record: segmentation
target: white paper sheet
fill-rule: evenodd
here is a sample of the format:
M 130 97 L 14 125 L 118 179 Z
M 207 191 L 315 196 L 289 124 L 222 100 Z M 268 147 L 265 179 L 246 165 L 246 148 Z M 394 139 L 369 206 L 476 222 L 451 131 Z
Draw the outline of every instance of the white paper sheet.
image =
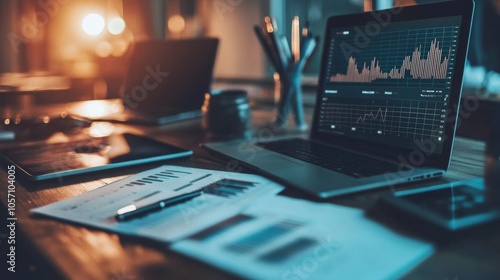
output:
M 225 172 L 166 165 L 158 168 L 143 172 L 109 184 L 84 194 L 32 210 L 32 212 L 115 232 L 123 234 L 139 236 L 167 242 L 171 242 L 239 213 L 242 209 L 264 197 L 275 194 L 281 191 L 283 187 L 258 175 Z M 138 207 L 184 193 L 193 191 L 223 179 L 238 180 L 255 183 L 253 187 L 249 187 L 245 192 L 229 198 L 208 194 L 204 194 L 187 202 L 158 211 L 142 217 L 119 223 L 114 217 L 118 209 L 134 203 Z
M 244 221 L 208 234 L 201 238 L 199 234 L 172 244 L 171 249 L 249 279 L 394 279 L 400 277 L 413 268 L 433 252 L 433 246 L 429 243 L 400 235 L 366 218 L 361 210 L 329 204 L 322 204 L 278 196 L 269 197 L 243 212 Z

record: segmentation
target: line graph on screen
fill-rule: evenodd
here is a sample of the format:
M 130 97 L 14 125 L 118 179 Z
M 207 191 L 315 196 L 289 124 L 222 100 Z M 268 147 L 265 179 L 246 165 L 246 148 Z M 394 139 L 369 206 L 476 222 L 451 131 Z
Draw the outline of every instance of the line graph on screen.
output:
M 435 138 L 438 132 L 442 130 L 446 113 L 446 110 L 442 109 L 444 101 L 401 100 L 381 101 L 367 101 L 359 104 L 339 103 L 323 103 L 319 121 L 321 125 L 337 129 L 342 128 L 347 129 L 361 133 L 366 133 L 404 136 L 413 139 Z

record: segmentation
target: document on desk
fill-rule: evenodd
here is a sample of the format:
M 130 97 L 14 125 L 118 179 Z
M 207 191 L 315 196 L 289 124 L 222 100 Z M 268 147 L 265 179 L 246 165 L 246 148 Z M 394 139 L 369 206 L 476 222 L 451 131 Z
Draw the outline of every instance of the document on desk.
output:
M 109 184 L 84 194 L 38 208 L 32 209 L 32 212 L 64 220 L 123 234 L 143 237 L 165 242 L 172 242 L 226 219 L 239 213 L 251 204 L 270 195 L 274 195 L 283 190 L 282 186 L 260 176 L 256 175 L 199 169 L 165 165 L 161 167 L 140 173 Z M 170 198 L 184 194 L 196 192 L 201 189 L 205 192 L 186 201 L 169 207 L 165 207 L 138 217 L 121 221 L 117 221 L 117 211 L 132 205 L 137 208 L 144 208 Z
M 170 245 L 173 250 L 210 264 L 248 279 L 376 279 L 395 279 L 404 275 L 433 252 L 433 246 L 429 243 L 398 234 L 366 218 L 361 210 L 329 204 L 322 204 L 278 196 L 273 196 L 260 201 L 250 209 Z

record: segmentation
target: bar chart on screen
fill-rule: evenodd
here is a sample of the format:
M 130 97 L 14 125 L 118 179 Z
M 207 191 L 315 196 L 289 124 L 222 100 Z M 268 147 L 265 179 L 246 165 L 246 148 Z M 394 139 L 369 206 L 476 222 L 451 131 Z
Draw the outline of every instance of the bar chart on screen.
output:
M 417 29 L 407 29 L 393 30 L 382 32 L 377 36 L 372 37 L 369 42 L 364 48 L 360 48 L 354 32 L 343 32 L 335 36 L 331 43 L 330 61 L 333 62 L 328 72 L 328 81 L 332 83 L 347 83 L 391 86 L 416 87 L 429 86 L 443 88 L 449 88 L 453 71 L 458 30 L 458 26 L 442 26 Z M 342 42 L 336 45 L 336 41 Z

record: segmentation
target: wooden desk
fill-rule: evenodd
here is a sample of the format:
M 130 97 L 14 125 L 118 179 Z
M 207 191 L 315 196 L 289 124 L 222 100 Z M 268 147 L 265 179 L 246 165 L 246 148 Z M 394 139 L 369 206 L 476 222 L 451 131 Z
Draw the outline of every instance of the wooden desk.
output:
M 144 240 L 124 238 L 116 234 L 42 217 L 30 215 L 30 209 L 84 193 L 128 175 L 155 167 L 160 164 L 149 165 L 79 176 L 74 178 L 36 184 L 16 181 L 15 186 L 16 203 L 15 214 L 17 219 L 16 234 L 16 279 L 118 279 L 218 279 L 235 278 L 233 276 L 204 264 L 167 250 L 166 246 Z M 451 239 L 445 244 L 440 244 L 436 253 L 408 275 L 406 279 L 492 279 L 499 276 L 500 250 L 500 230 L 497 228 L 489 231 L 482 231 L 469 237 Z M 174 160 L 167 163 L 193 167 L 218 169 L 223 170 L 227 161 L 219 159 L 215 161 L 207 152 L 199 148 L 198 144 L 207 140 L 198 119 L 161 127 L 136 127 L 134 130 L 183 147 L 194 149 L 195 153 L 192 158 Z M 447 175 L 443 178 L 418 184 L 427 185 L 482 176 L 484 143 L 458 137 L 455 145 L 451 167 Z M 366 208 L 373 204 L 378 197 L 391 192 L 389 188 L 376 190 L 327 200 L 328 202 L 362 208 Z M 265 124 L 273 117 L 270 108 L 257 108 L 253 111 L 254 131 L 264 131 Z M 7 177 L 5 165 L 0 171 L 0 196 L 2 208 L 7 205 Z M 6 238 L 6 227 L 2 224 L 0 233 L 2 262 L 1 269 L 5 272 Z M 316 200 L 300 191 L 289 188 L 284 191 L 284 195 Z M 411 188 L 416 184 L 407 184 L 398 188 Z M 3 224 L 7 217 L 2 217 Z

